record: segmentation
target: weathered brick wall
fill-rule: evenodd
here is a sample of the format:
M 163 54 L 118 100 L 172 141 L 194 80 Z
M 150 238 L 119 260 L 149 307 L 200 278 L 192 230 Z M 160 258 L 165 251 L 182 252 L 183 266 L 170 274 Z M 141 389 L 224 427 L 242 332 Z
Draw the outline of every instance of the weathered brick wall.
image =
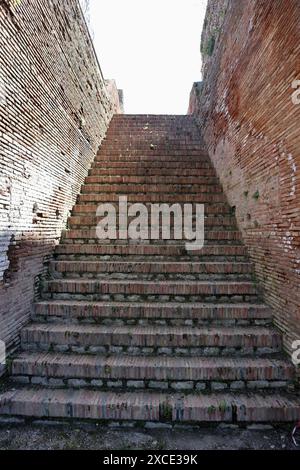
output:
M 28 321 L 34 296 L 34 288 L 38 290 L 38 281 L 66 223 L 67 218 L 96 151 L 104 135 L 111 117 L 118 107 L 118 103 L 113 103 L 106 89 L 77 0 L 1 0 L 0 5 L 0 254 L 0 339 L 5 341 L 8 349 L 16 343 L 20 327 Z
M 292 341 L 300 338 L 300 150 L 300 104 L 293 104 L 292 95 L 295 91 L 292 87 L 293 80 L 300 79 L 300 0 L 230 0 L 218 0 L 218 8 L 212 8 L 216 2 L 210 0 L 206 25 L 202 39 L 206 45 L 211 34 L 210 21 L 221 26 L 208 59 L 204 54 L 204 82 L 197 109 L 193 108 L 198 118 L 208 149 L 231 205 L 235 206 L 238 223 L 243 232 L 244 240 L 255 263 L 257 279 L 263 288 L 265 300 L 273 308 L 277 325 L 283 330 L 286 350 L 291 350 Z M 225 16 L 220 15 L 220 11 L 226 11 Z

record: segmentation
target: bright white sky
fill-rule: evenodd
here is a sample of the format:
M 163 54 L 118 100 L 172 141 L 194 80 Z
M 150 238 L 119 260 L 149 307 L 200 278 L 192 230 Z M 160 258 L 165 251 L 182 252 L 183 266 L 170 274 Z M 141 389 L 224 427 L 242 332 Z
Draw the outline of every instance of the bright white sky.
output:
M 103 74 L 105 78 L 114 78 L 117 82 L 117 86 L 124 91 L 125 113 L 158 114 L 186 114 L 188 106 L 189 95 L 193 82 L 201 80 L 201 72 L 200 39 L 205 13 L 207 0 L 91 0 L 90 19 L 94 37 L 95 46 Z

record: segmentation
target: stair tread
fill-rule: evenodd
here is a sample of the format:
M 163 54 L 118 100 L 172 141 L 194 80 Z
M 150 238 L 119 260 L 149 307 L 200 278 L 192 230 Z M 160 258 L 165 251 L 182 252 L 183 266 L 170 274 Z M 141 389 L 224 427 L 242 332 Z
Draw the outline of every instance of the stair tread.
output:
M 36 314 L 51 319 L 51 317 L 75 319 L 78 317 L 83 318 L 94 318 L 98 320 L 114 320 L 126 318 L 131 319 L 185 319 L 219 321 L 237 320 L 270 321 L 272 318 L 272 312 L 265 304 L 245 303 L 227 304 L 184 302 L 141 302 L 93 301 L 73 300 L 48 300 L 40 301 L 35 304 L 35 310 Z
M 294 422 L 299 419 L 300 407 L 300 401 L 298 396 L 279 393 L 268 395 L 257 393 L 238 394 L 234 393 L 214 394 L 207 395 L 193 394 L 188 395 L 151 392 L 137 392 L 123 393 L 67 389 L 41 389 L 37 387 L 10 390 L 0 395 L 0 414 L 8 414 L 29 417 L 36 416 L 42 418 L 73 418 L 107 420 L 166 421 L 171 422 L 235 422 L 265 422 L 271 420 L 278 422 Z
M 228 264 L 224 261 L 203 261 L 205 262 L 197 261 L 146 261 L 127 261 L 122 260 L 118 261 L 89 261 L 88 264 L 93 265 L 103 264 L 108 265 L 115 265 L 115 264 L 128 266 L 127 265 L 133 266 L 131 265 L 138 265 L 161 266 L 185 266 L 189 267 L 194 266 L 192 267 L 203 266 L 219 266 Z M 234 262 L 229 262 L 229 264 L 245 266 L 252 266 L 252 263 L 249 261 L 232 261 Z M 63 261 L 53 261 L 54 265 L 55 264 L 61 263 L 74 265 L 78 264 L 78 261 L 70 260 Z
M 224 308 L 228 309 L 232 308 L 236 309 L 240 308 L 257 309 L 261 309 L 265 310 L 271 314 L 270 308 L 264 304 L 260 303 L 213 303 L 204 303 L 190 302 L 186 303 L 172 302 L 120 302 L 94 301 L 88 301 L 88 302 L 76 300 L 51 300 L 37 301 L 34 305 L 49 305 L 47 304 L 60 305 L 89 306 L 97 306 L 101 307 L 110 306 L 118 308 L 131 306 L 155 308 L 167 307 L 170 308 L 197 308 L 220 309 Z
M 85 283 L 96 284 L 107 284 L 118 285 L 122 284 L 127 285 L 127 284 L 142 285 L 153 285 L 157 286 L 157 281 L 139 280 L 134 279 L 122 280 L 110 279 L 104 280 L 100 279 L 80 278 L 64 278 L 62 279 L 56 279 L 48 281 L 48 283 L 77 283 L 81 284 Z M 228 286 L 245 285 L 253 286 L 253 282 L 246 280 L 233 281 L 221 280 L 204 280 L 200 281 L 180 280 L 163 280 L 158 282 L 160 286 L 170 285 L 179 286 L 185 285 L 185 284 L 189 286 L 224 285 Z
M 153 250 L 155 247 L 155 251 L 162 250 L 162 251 L 167 249 L 170 251 L 179 250 L 187 253 L 184 240 L 182 243 L 175 243 L 170 246 L 166 246 L 165 244 L 159 244 L 153 245 L 145 243 L 144 247 Z M 216 248 L 220 250 L 236 248 L 242 251 L 247 251 L 244 245 L 237 244 L 235 245 L 233 244 L 229 246 L 227 245 L 220 245 L 212 245 L 206 246 L 201 250 L 195 250 L 197 253 L 203 251 L 206 249 L 211 250 Z M 141 245 L 133 242 L 126 242 L 125 244 L 126 240 L 121 244 L 110 245 L 110 249 L 111 248 L 119 249 L 120 247 L 125 248 L 129 248 L 133 249 L 133 248 L 137 250 L 141 248 Z M 98 247 L 98 244 L 94 243 L 92 244 L 86 243 L 81 244 L 72 244 L 71 246 L 76 248 L 80 247 L 84 249 L 88 247 Z M 194 250 L 187 252 L 190 254 L 194 253 Z M 56 247 L 66 247 L 62 244 Z
M 186 335 L 201 336 L 205 335 L 210 336 L 217 336 L 221 335 L 232 336 L 244 336 L 255 335 L 259 336 L 274 335 L 281 335 L 274 327 L 246 326 L 235 327 L 234 330 L 230 327 L 222 326 L 203 327 L 175 326 L 163 325 L 157 326 L 127 325 L 97 325 L 57 324 L 33 323 L 23 328 L 22 332 L 32 332 L 37 331 L 46 332 L 57 332 L 71 334 L 76 333 L 118 335 L 116 334 L 145 335 L 166 335 L 168 336 L 173 335 L 182 336 Z
M 231 370 L 235 368 L 246 368 L 244 369 L 255 368 L 259 369 L 268 368 L 281 368 L 287 371 L 293 371 L 294 367 L 287 359 L 246 357 L 211 357 L 195 356 L 179 357 L 157 356 L 111 356 L 99 355 L 93 356 L 85 354 L 66 354 L 47 352 L 21 352 L 13 361 L 13 366 L 18 363 L 27 363 L 44 366 L 57 364 L 78 366 L 84 364 L 87 366 L 106 367 L 126 367 L 130 370 L 140 368 L 158 369 L 174 371 L 174 368 L 188 370 L 205 370 L 209 371 L 216 368 L 221 370 L 226 368 Z

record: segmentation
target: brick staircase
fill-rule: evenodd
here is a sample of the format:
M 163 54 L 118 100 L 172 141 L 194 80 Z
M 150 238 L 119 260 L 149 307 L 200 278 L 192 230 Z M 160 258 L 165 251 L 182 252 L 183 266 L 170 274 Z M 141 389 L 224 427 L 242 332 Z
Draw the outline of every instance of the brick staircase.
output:
M 44 289 L 43 298 L 35 306 L 32 323 L 21 332 L 22 350 L 12 361 L 8 389 L 0 395 L 0 414 L 49 418 L 76 418 L 123 422 L 170 423 L 295 421 L 300 418 L 300 401 L 294 389 L 294 368 L 282 352 L 281 334 L 272 326 L 272 315 L 268 307 L 262 304 L 254 281 L 253 270 L 234 218 L 192 118 L 187 116 L 133 116 L 119 115 L 114 117 L 107 134 L 83 186 L 51 265 L 49 281 Z M 200 251 L 187 251 L 184 242 L 176 240 L 128 241 L 99 241 L 96 236 L 96 209 L 100 202 L 117 202 L 119 195 L 128 195 L 128 202 L 159 203 L 205 203 L 205 247 Z

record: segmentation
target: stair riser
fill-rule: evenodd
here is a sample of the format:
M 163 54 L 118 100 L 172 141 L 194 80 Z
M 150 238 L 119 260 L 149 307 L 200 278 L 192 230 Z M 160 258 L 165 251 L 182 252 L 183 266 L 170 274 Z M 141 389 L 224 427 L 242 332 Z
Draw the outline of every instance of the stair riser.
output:
M 121 133 L 116 131 L 108 132 L 103 140 L 102 139 L 100 150 L 104 144 L 109 145 L 125 144 L 129 144 L 133 146 L 139 145 L 143 145 L 152 144 L 154 138 L 159 144 L 163 145 L 166 144 L 182 146 L 194 146 L 203 150 L 203 140 L 199 138 L 196 134 L 192 135 L 167 135 L 166 130 L 145 128 L 139 128 L 131 131 L 127 133 Z
M 211 295 L 207 294 L 188 296 L 190 295 L 172 295 L 164 294 L 160 295 L 156 294 L 131 294 L 93 293 L 76 293 L 72 292 L 66 293 L 56 293 L 46 293 L 41 297 L 46 300 L 68 300 L 83 301 L 87 300 L 93 302 L 101 301 L 132 302 L 134 301 L 139 302 L 173 302 L 171 301 L 180 302 L 204 302 L 213 303 L 217 302 L 226 303 L 239 303 L 243 302 L 252 303 L 256 303 L 260 300 L 258 296 L 254 295 L 243 295 L 239 294 L 225 295 Z
M 157 193 L 154 192 L 150 193 L 131 193 L 126 192 L 121 194 L 107 193 L 94 193 L 80 194 L 77 201 L 78 204 L 95 204 L 103 202 L 115 203 L 118 204 L 120 195 L 126 195 L 128 199 L 128 203 L 132 203 L 136 202 L 141 203 L 164 203 L 171 204 L 175 203 L 186 204 L 192 204 L 194 203 L 201 204 L 227 203 L 224 193 L 215 194 L 211 193 L 201 193 L 196 194 L 192 193 L 186 194 L 183 193 L 177 194 L 173 192 Z
M 128 169 L 128 174 L 130 174 L 130 170 L 143 170 L 143 175 L 147 171 L 149 172 L 153 169 L 161 171 L 165 171 L 162 167 L 162 161 L 150 159 L 149 157 L 144 157 L 147 161 L 143 159 L 132 158 L 125 161 L 115 160 L 108 155 L 105 160 L 104 156 L 102 159 L 96 160 L 91 164 L 91 168 L 106 169 Z M 164 161 L 165 170 L 176 170 L 178 175 L 183 170 L 189 171 L 190 169 L 199 171 L 198 175 L 201 176 L 201 171 L 204 170 L 206 175 L 216 176 L 216 173 L 210 161 L 200 161 L 196 159 L 191 159 L 188 161 L 165 160 Z
M 142 168 L 139 166 L 134 167 L 134 166 L 124 168 L 121 164 L 119 167 L 105 168 L 100 166 L 98 167 L 93 167 L 89 171 L 89 176 L 98 176 L 104 178 L 107 176 L 111 178 L 115 178 L 119 177 L 123 178 L 134 177 L 148 177 L 152 178 L 161 177 L 176 177 L 179 175 L 183 177 L 211 178 L 216 178 L 214 169 L 209 169 L 199 168 L 197 169 L 193 168 L 187 169 L 179 168 L 181 169 L 173 168 L 155 168 L 157 167 Z
M 132 263 L 95 263 L 91 262 L 87 263 L 78 262 L 74 263 L 55 262 L 51 264 L 51 273 L 54 278 L 78 278 L 101 279 L 120 279 L 122 280 L 131 279 L 155 281 L 162 280 L 230 280 L 252 280 L 252 266 L 245 264 L 230 264 L 230 263 L 217 266 L 207 264 L 199 267 L 180 266 L 176 268 L 168 265 L 161 266 L 153 263 L 149 266 L 145 263 L 136 264 Z
M 151 282 L 146 283 L 142 286 L 135 282 L 128 283 L 112 281 L 108 282 L 104 281 L 94 281 L 92 280 L 83 282 L 77 281 L 67 281 L 63 280 L 52 281 L 46 286 L 44 298 L 51 298 L 57 300 L 73 300 L 108 301 L 118 301 L 151 302 L 155 301 L 162 302 L 215 302 L 215 301 L 227 303 L 248 302 L 252 303 L 258 301 L 256 290 L 251 283 L 242 283 L 241 285 L 233 283 L 229 284 L 213 285 L 209 283 L 202 285 L 200 283 L 195 285 L 179 283 L 175 286 L 168 284 L 165 285 Z
M 59 261 L 66 261 L 95 262 L 97 261 L 102 262 L 108 261 L 113 262 L 124 261 L 124 255 L 81 255 L 75 254 L 73 255 L 60 255 L 55 257 Z M 221 262 L 238 263 L 242 263 L 248 261 L 246 257 L 242 256 L 216 256 L 208 255 L 206 256 L 194 256 L 192 261 L 201 262 Z M 175 258 L 171 256 L 149 256 L 146 258 L 147 261 L 156 262 L 175 262 L 173 261 L 187 262 L 191 260 L 191 258 L 186 256 L 177 257 Z M 145 260 L 144 256 L 136 256 L 132 255 L 126 257 L 127 261 L 132 262 L 139 262 Z M 73 246 L 71 245 L 65 245 L 68 246 Z
M 35 355 L 20 357 L 11 363 L 11 372 L 13 376 L 22 376 L 51 377 L 65 380 L 74 379 L 97 380 L 105 381 L 105 386 L 109 386 L 110 381 L 122 381 L 123 386 L 128 386 L 128 381 L 136 381 L 143 382 L 142 388 L 147 386 L 149 381 L 160 381 L 171 384 L 178 382 L 193 382 L 192 390 L 200 382 L 204 382 L 214 388 L 213 382 L 230 384 L 237 381 L 242 381 L 249 389 L 253 387 L 270 388 L 272 381 L 274 387 L 279 386 L 277 382 L 282 382 L 281 386 L 285 386 L 295 378 L 295 372 L 293 366 L 281 361 L 263 359 L 258 363 L 253 359 L 242 359 L 237 363 L 232 359 L 223 358 L 218 362 L 218 358 L 208 358 L 199 362 L 194 359 L 174 358 L 163 357 L 152 360 L 155 358 L 135 358 L 121 355 L 119 361 L 113 356 L 99 359 L 95 356 L 84 356 L 75 354 L 63 357 L 47 354 L 41 356 Z
M 242 245 L 215 245 L 205 245 L 200 252 L 196 251 L 190 251 L 187 253 L 184 245 L 167 244 L 163 246 L 160 244 L 123 244 L 118 245 L 106 244 L 61 244 L 55 249 L 55 254 L 59 256 L 66 256 L 70 261 L 83 259 L 89 257 L 85 259 L 91 261 L 94 256 L 96 261 L 107 260 L 113 257 L 117 258 L 119 257 L 124 261 L 126 255 L 126 261 L 132 261 L 133 259 L 143 261 L 159 260 L 183 262 L 194 262 L 198 261 L 203 262 L 228 262 L 243 262 L 247 261 L 247 249 Z
M 81 224 L 80 229 L 73 228 L 62 233 L 62 237 L 63 243 L 85 244 L 86 242 L 97 244 L 112 244 L 114 245 L 119 244 L 123 245 L 129 242 L 120 238 L 120 232 L 117 227 L 116 234 L 116 239 L 106 239 L 98 238 L 96 230 L 92 229 L 92 231 L 88 225 L 85 229 Z M 204 242 L 204 246 L 214 245 L 218 244 L 222 245 L 234 243 L 236 245 L 243 242 L 242 241 L 240 234 L 234 230 L 228 231 L 225 230 L 231 227 L 225 226 L 220 226 L 219 229 L 224 231 L 213 230 L 211 231 L 206 231 L 204 235 L 205 240 Z M 159 228 L 159 238 L 131 240 L 129 237 L 128 240 L 135 244 L 159 244 L 164 243 L 167 245 L 172 244 L 170 245 L 178 244 L 178 242 L 184 242 L 189 243 L 190 241 L 185 235 L 182 229 L 182 237 L 179 238 L 179 235 L 171 229 L 167 239 L 163 238 L 161 228 Z M 148 232 L 150 238 L 151 235 L 151 228 L 149 227 Z M 156 227 L 152 227 L 154 231 Z
M 95 332 L 81 333 L 76 331 L 72 332 L 72 326 L 69 331 L 63 329 L 55 332 L 55 324 L 52 331 L 34 330 L 27 329 L 23 330 L 21 338 L 22 342 L 22 349 L 30 351 L 51 351 L 87 354 L 104 354 L 153 355 L 205 356 L 232 355 L 267 355 L 279 352 L 282 346 L 279 334 L 270 333 L 262 335 L 258 333 L 246 335 L 240 334 L 224 335 L 215 335 L 207 333 L 199 334 L 161 334 L 148 332 L 144 335 L 125 332 L 121 333 Z
M 144 263 L 129 263 L 125 261 L 119 263 L 115 262 L 109 263 L 92 263 L 56 262 L 52 261 L 50 265 L 51 271 L 55 272 L 56 271 L 63 273 L 69 272 L 78 273 L 120 273 L 157 274 L 185 274 L 189 275 L 198 274 L 247 274 L 252 273 L 253 266 L 249 263 L 234 264 L 228 263 Z
M 230 273 L 232 274 L 225 273 L 223 274 L 196 274 L 192 275 L 176 274 L 168 274 L 164 273 L 160 274 L 152 274 L 126 273 L 100 273 L 84 272 L 74 273 L 74 271 L 64 271 L 63 273 L 55 271 L 51 273 L 53 279 L 66 279 L 70 278 L 74 279 L 113 280 L 132 280 L 157 281 L 155 282 L 164 281 L 185 281 L 189 280 L 194 281 L 235 281 L 239 282 L 252 280 L 251 274 Z
M 156 162 L 152 160 L 148 162 L 137 162 L 132 161 L 120 162 L 112 161 L 94 162 L 92 163 L 87 176 L 106 178 L 147 178 L 152 179 L 161 178 L 165 179 L 182 177 L 187 178 L 197 178 L 201 180 L 209 180 L 215 179 L 217 185 L 219 184 L 219 180 L 213 167 L 204 163 L 200 166 L 195 163 L 189 165 L 176 166 L 175 162 L 166 162 L 164 167 L 155 164 Z
M 233 396 L 229 394 L 216 394 L 209 396 L 198 394 L 196 398 L 175 394 L 125 394 L 121 396 L 117 394 L 107 393 L 100 394 L 99 391 L 74 391 L 71 396 L 65 390 L 45 390 L 30 392 L 29 394 L 26 390 L 17 395 L 13 392 L 8 394 L 1 405 L 0 410 L 1 415 L 46 418 L 47 423 L 50 419 L 75 420 L 87 420 L 91 423 L 99 424 L 105 422 L 115 426 L 137 425 L 139 428 L 145 424 L 147 428 L 152 428 L 160 422 L 164 426 L 171 427 L 179 423 L 192 424 L 215 423 L 224 422 L 244 425 L 245 423 L 284 422 L 296 422 L 299 417 L 299 405 L 296 399 L 289 400 L 277 394 L 273 397 L 259 396 L 256 400 L 240 395 Z
M 58 316 L 45 314 L 38 315 L 34 314 L 32 316 L 32 320 L 39 323 L 56 323 L 63 324 L 68 323 L 76 325 L 94 325 L 117 326 L 124 325 L 131 326 L 135 325 L 146 326 L 190 326 L 199 327 L 206 326 L 210 327 L 223 326 L 230 327 L 243 326 L 272 326 L 272 320 L 268 319 L 255 319 L 255 318 L 247 320 L 233 319 L 228 320 L 216 319 L 208 319 L 204 320 L 198 319 L 178 318 L 174 317 L 173 319 L 157 318 L 151 318 L 141 319 L 137 317 L 123 317 L 122 319 L 114 318 L 109 318 L 98 316 L 80 316 L 80 313 L 78 316 L 70 314 L 62 314 Z
M 153 193 L 162 193 L 191 194 L 189 193 L 200 194 L 202 193 L 207 194 L 223 194 L 221 189 L 219 186 L 207 185 L 207 186 L 196 184 L 179 185 L 173 184 L 163 184 L 159 185 L 153 184 L 133 184 L 120 183 L 116 184 L 84 184 L 81 189 L 81 194 L 98 193 L 120 193 L 125 194 L 142 193 L 146 194 Z
M 158 284 L 154 282 L 141 284 L 138 282 L 112 282 L 88 280 L 84 281 L 79 281 L 55 280 L 49 282 L 47 286 L 50 292 L 55 292 L 91 294 L 104 294 L 151 295 L 180 295 L 184 296 L 203 295 L 256 295 L 256 290 L 252 283 L 245 282 L 241 283 L 220 283 L 212 284 L 208 282 L 202 283 L 164 283 Z
M 208 159 L 206 154 L 204 154 L 202 150 L 194 147 L 178 149 L 174 146 L 171 148 L 156 146 L 153 150 L 150 145 L 141 147 L 138 149 L 122 147 L 114 147 L 104 148 L 99 151 L 95 159 L 96 162 L 107 161 L 107 160 L 114 161 L 149 161 L 150 159 L 155 160 L 160 163 L 160 165 L 169 161 L 186 163 L 189 164 L 192 160 L 202 161 L 211 165 L 210 161 Z
M 224 246 L 220 245 L 204 246 L 200 252 L 196 251 L 191 251 L 187 252 L 184 244 L 178 245 L 157 245 L 143 244 L 137 245 L 133 243 L 131 244 L 110 245 L 82 244 L 74 244 L 70 245 L 64 244 L 57 246 L 55 252 L 58 255 L 90 255 L 99 256 L 103 255 L 112 256 L 123 256 L 146 257 L 150 256 L 169 257 L 175 257 L 175 261 L 181 261 L 181 258 L 196 262 L 198 257 L 201 258 L 200 261 L 206 261 L 202 257 L 224 256 L 225 258 L 230 257 L 246 257 L 247 251 L 243 245 L 229 245 Z
M 35 307 L 34 319 L 43 322 L 60 322 L 89 323 L 109 325 L 154 325 L 191 326 L 224 325 L 229 327 L 254 325 L 259 326 L 269 325 L 272 321 L 271 313 L 265 308 L 256 308 L 255 306 L 251 308 L 231 305 L 224 307 L 212 306 L 194 307 L 190 305 L 180 304 L 174 304 L 174 306 L 159 305 L 142 307 L 137 304 L 128 305 L 124 304 L 109 305 L 81 304 L 62 305 L 37 303 Z
M 78 272 L 64 270 L 63 272 L 59 271 L 52 271 L 51 275 L 55 279 L 69 279 L 67 278 L 78 279 L 118 280 L 132 280 L 165 281 L 178 281 L 180 280 L 185 281 L 189 280 L 194 281 L 233 281 L 235 280 L 239 282 L 244 281 L 250 281 L 252 278 L 250 273 L 221 273 L 183 274 L 178 273 L 172 274 L 167 273 L 153 274 L 148 274 L 133 272 L 112 272 L 114 273 L 106 272 L 100 273 L 84 271 Z
M 77 223 L 72 219 L 82 219 L 89 220 L 89 224 L 94 222 L 96 218 L 96 214 L 99 204 L 87 204 L 79 204 L 75 205 L 72 211 L 72 216 L 69 220 L 69 224 Z M 233 217 L 228 204 L 223 203 L 213 204 L 209 203 L 204 205 L 204 212 L 205 216 Z M 115 205 L 116 214 L 119 218 L 119 209 L 116 201 L 105 201 Z M 150 214 L 151 208 L 151 203 L 144 203 L 144 204 Z M 192 213 L 195 214 L 196 212 L 196 206 L 194 202 L 192 205 Z M 184 209 L 184 203 L 179 203 L 182 209 Z M 139 201 L 136 200 L 135 203 Z
M 242 240 L 241 233 L 237 231 L 236 223 L 233 217 L 229 216 L 209 216 L 204 218 L 204 228 L 206 237 L 212 239 L 213 237 L 218 239 L 227 238 Z M 69 218 L 69 224 L 75 223 L 80 228 L 86 226 L 95 230 L 95 226 L 103 219 L 103 215 L 99 217 L 95 215 L 93 216 L 75 217 L 73 216 Z M 159 221 L 153 220 L 151 212 L 148 215 L 147 223 L 148 229 L 151 235 L 151 228 L 160 230 L 167 225 L 161 217 Z M 182 216 L 182 221 L 177 221 L 175 226 L 173 218 L 171 215 L 170 226 L 171 233 L 174 227 L 181 228 L 184 234 L 184 219 Z M 196 222 L 197 221 L 196 212 L 191 216 L 192 227 L 195 231 L 197 227 Z M 128 215 L 128 224 L 122 224 L 122 228 L 128 227 L 129 223 L 136 219 L 136 216 L 130 217 Z M 116 228 L 119 229 L 119 218 L 116 216 Z M 167 220 L 169 223 L 169 216 Z
M 285 380 L 233 380 L 229 381 L 223 380 L 208 381 L 204 380 L 186 380 L 182 381 L 178 380 L 153 380 L 149 381 L 137 377 L 128 380 L 124 379 L 105 379 L 101 378 L 97 375 L 93 378 L 75 375 L 70 377 L 54 375 L 50 374 L 46 376 L 40 375 L 18 375 L 12 376 L 12 381 L 21 384 L 42 385 L 43 387 L 93 389 L 98 389 L 102 391 L 112 391 L 127 392 L 137 390 L 154 390 L 162 392 L 171 392 L 180 391 L 186 393 L 223 393 L 229 391 L 269 391 L 278 391 L 293 387 L 293 381 Z
M 116 343 L 109 346 L 85 346 L 81 344 L 66 345 L 64 344 L 50 344 L 42 342 L 27 343 L 23 342 L 22 347 L 23 351 L 36 352 L 45 352 L 74 353 L 92 355 L 103 354 L 114 355 L 118 357 L 122 355 L 129 356 L 145 356 L 160 355 L 174 357 L 188 357 L 192 356 L 213 357 L 219 356 L 228 357 L 245 357 L 250 355 L 252 357 L 267 357 L 281 352 L 281 347 L 264 347 L 260 348 L 252 347 L 211 347 L 207 346 L 203 347 L 187 347 L 183 345 L 180 347 L 163 346 L 155 347 L 147 345 L 142 347 L 136 346 L 123 346 Z
M 117 176 L 89 176 L 85 178 L 85 184 L 122 184 L 153 185 L 178 184 L 189 185 L 193 184 L 202 185 L 206 187 L 216 187 L 216 186 L 220 187 L 217 178 L 201 177 L 197 175 L 196 177 L 189 176 L 185 177 L 181 175 L 173 176 L 169 175 L 164 177 L 160 176 L 150 176 L 146 174 L 143 176 L 129 176 L 131 175 L 115 177 Z

